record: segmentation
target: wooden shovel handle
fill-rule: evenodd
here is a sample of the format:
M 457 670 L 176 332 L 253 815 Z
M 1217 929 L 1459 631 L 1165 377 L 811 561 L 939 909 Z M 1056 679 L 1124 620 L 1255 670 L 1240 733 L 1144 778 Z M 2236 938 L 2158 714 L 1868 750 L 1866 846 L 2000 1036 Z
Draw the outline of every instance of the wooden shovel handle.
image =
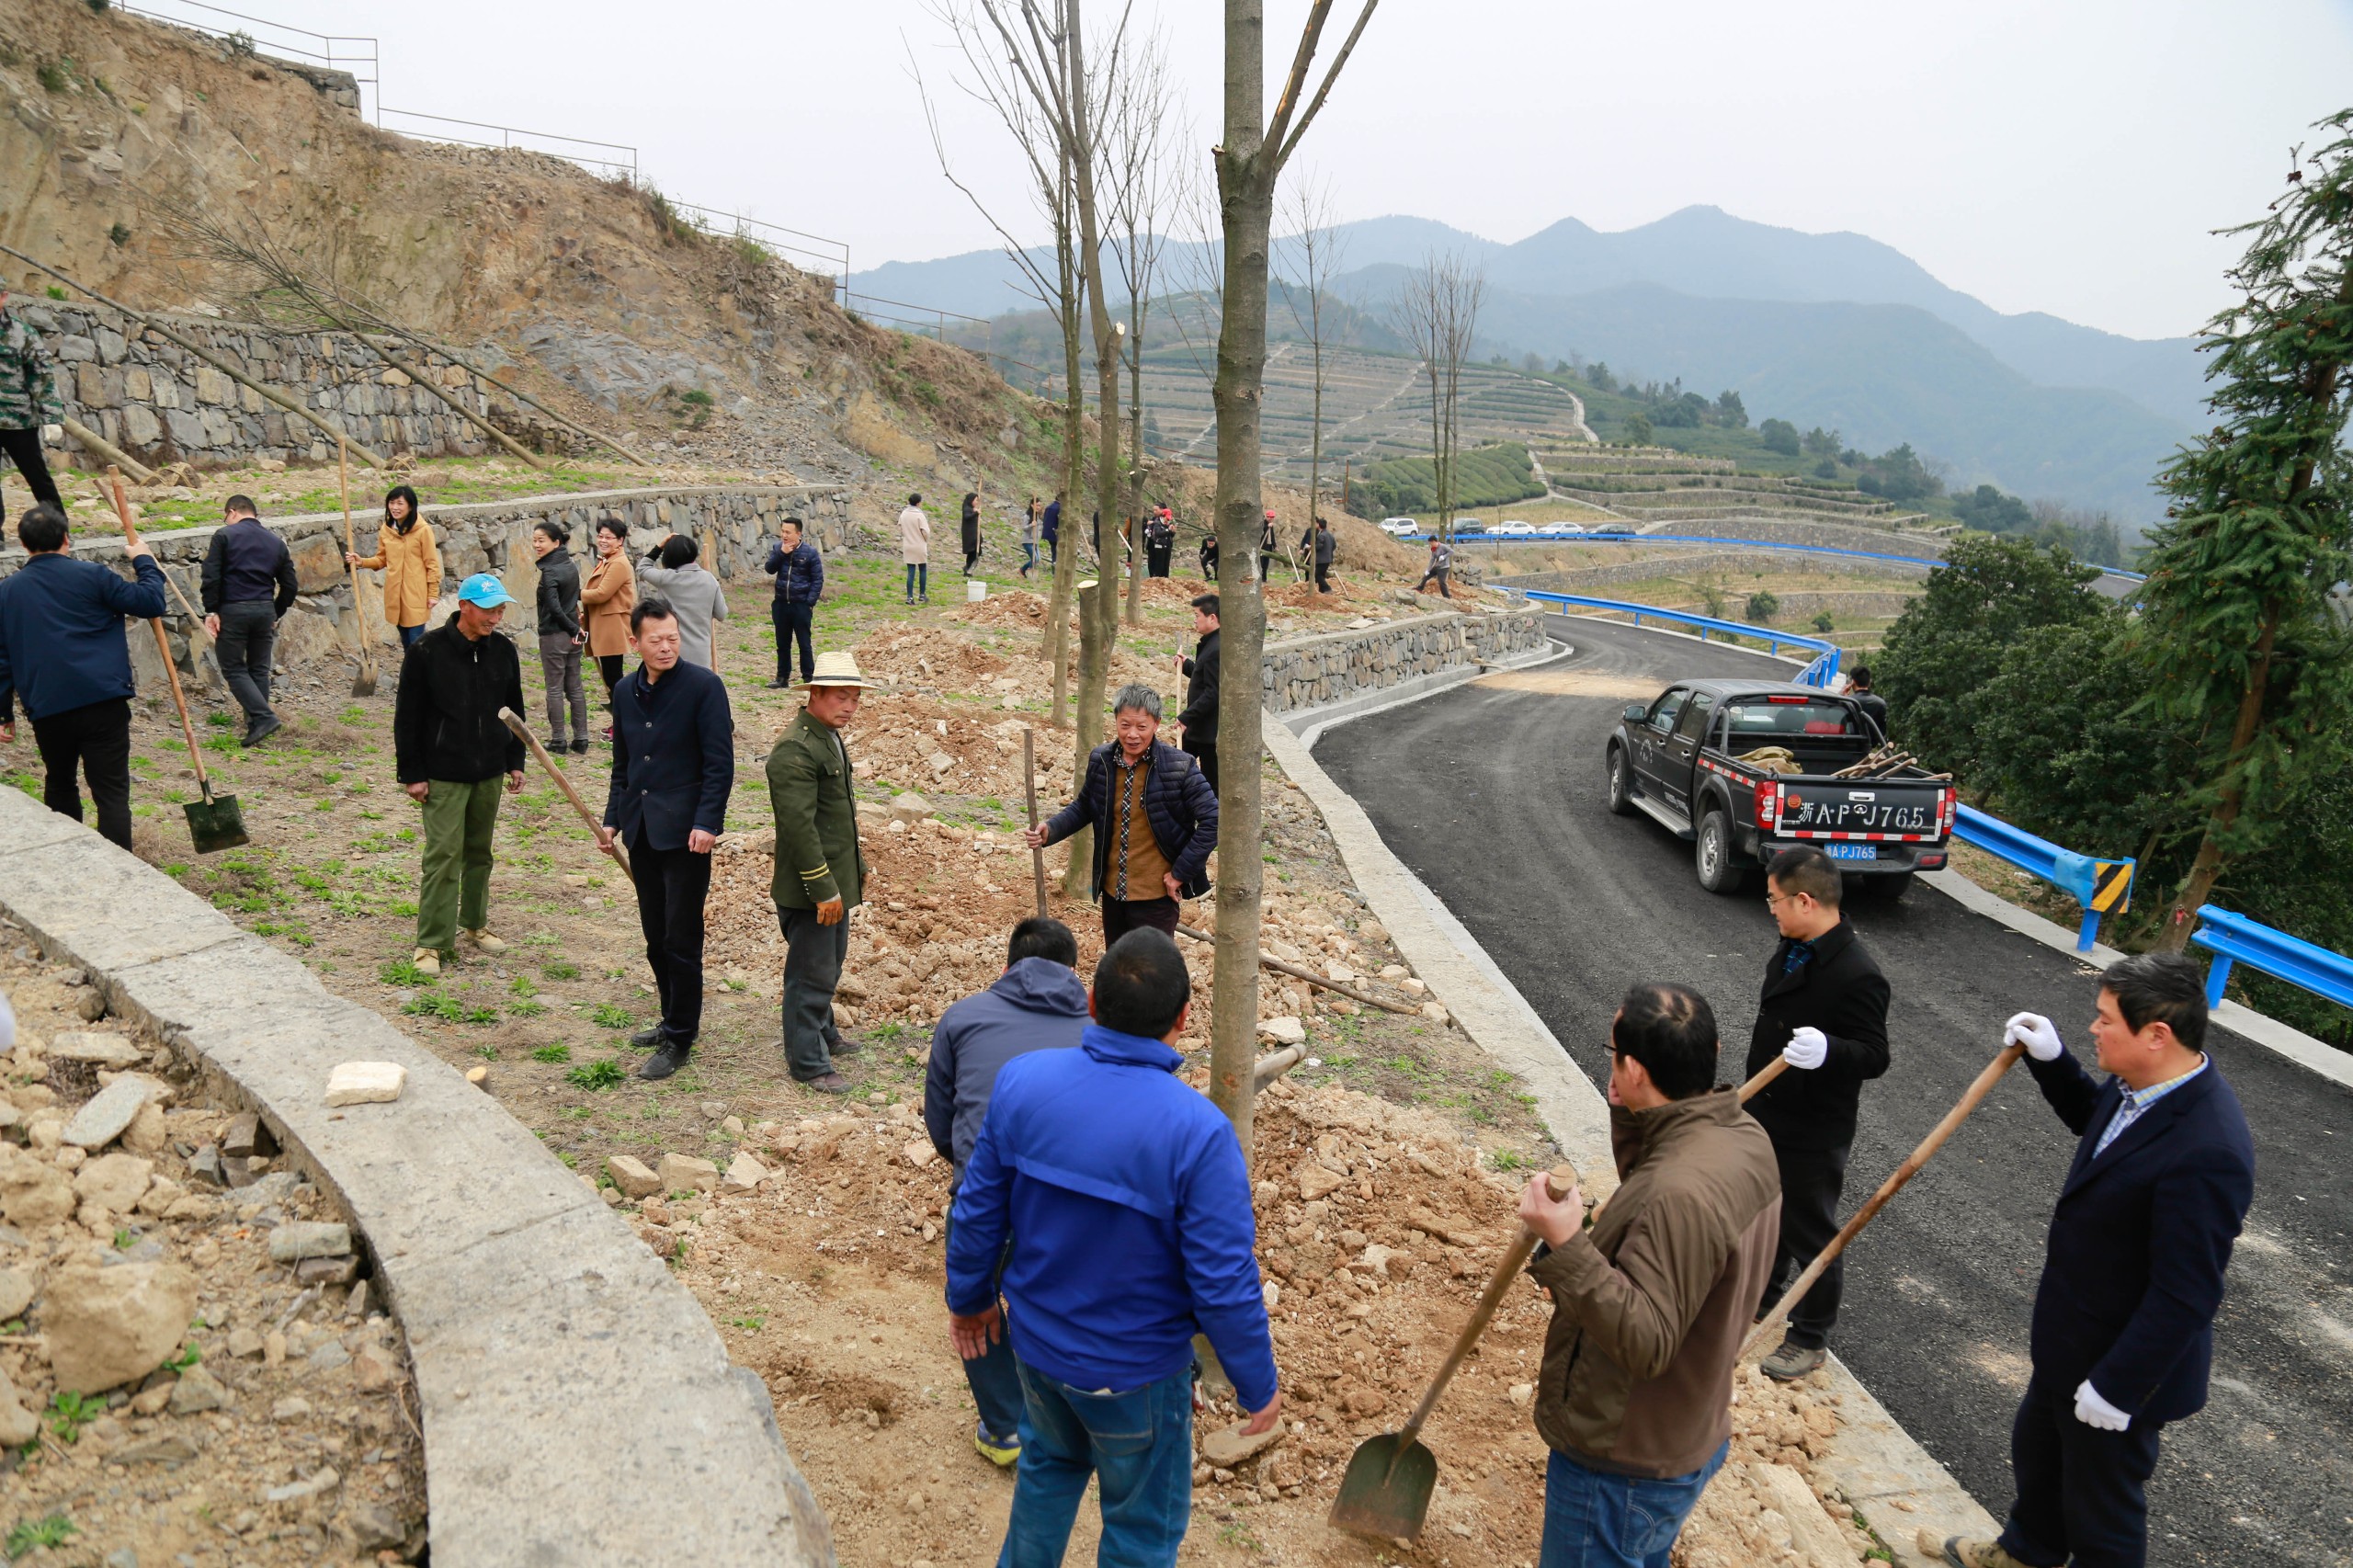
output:
M 356 536 L 348 493 L 347 470 L 347 441 L 338 437 L 337 446 L 339 494 L 344 518 L 347 545 L 347 575 L 351 586 L 359 661 L 363 673 L 372 677 L 373 660 L 357 565 L 350 559 L 356 552 Z
M 1743 1347 L 1744 1356 L 1778 1326 L 1860 1231 L 1926 1164 L 2023 1053 L 2024 1045 L 2008 1045 L 1984 1068 L 1956 1104 L 1824 1248 L 1768 1314 L 1759 1321 Z
M 1540 1238 L 1524 1227 L 1497 1265 L 1472 1315 L 1399 1435 L 1397 1448 L 1400 1452 L 1411 1446 L 1459 1368 L 1492 1320 L 1510 1285 L 1525 1267 Z M 1565 1164 L 1548 1173 L 1548 1189 L 1555 1199 L 1564 1199 L 1576 1184 L 1576 1173 Z
M 496 715 L 523 742 L 557 785 L 585 823 L 601 838 L 603 824 L 586 806 L 569 780 L 526 722 L 510 710 L 502 707 Z M 633 881 L 633 871 L 617 833 L 609 846 L 600 846 Z
M 199 782 L 200 792 L 208 802 L 211 798 L 211 790 L 162 617 L 150 619 Z M 129 547 L 141 543 L 122 485 L 119 469 L 110 465 L 108 471 L 108 491 Z
M 1029 822 L 1033 829 L 1040 824 L 1034 748 L 1034 730 L 1025 726 L 1023 733 L 1024 765 Z M 1042 849 L 1032 848 L 1034 883 L 1038 914 L 1041 918 L 1049 915 L 1047 882 Z

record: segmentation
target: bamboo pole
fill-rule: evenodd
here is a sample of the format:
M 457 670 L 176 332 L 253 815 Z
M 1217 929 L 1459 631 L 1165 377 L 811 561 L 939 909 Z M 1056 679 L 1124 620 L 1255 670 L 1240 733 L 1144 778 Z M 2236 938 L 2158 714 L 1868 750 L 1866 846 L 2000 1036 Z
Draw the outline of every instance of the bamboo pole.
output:
M 533 469 L 540 469 L 543 466 L 536 456 L 498 428 L 485 417 L 476 414 L 442 388 L 428 376 L 413 371 L 404 366 L 384 348 L 371 340 L 364 330 L 344 323 L 344 328 L 386 364 L 434 396 Z
M 64 432 L 98 458 L 128 472 L 133 480 L 142 484 L 153 484 L 158 477 L 157 473 L 133 460 L 78 421 L 67 416 L 60 422 Z
M 379 329 L 428 353 L 441 356 L 475 376 L 544 414 L 565 427 L 608 448 L 633 462 L 645 467 L 656 466 L 652 460 L 612 437 L 579 423 L 465 358 L 445 346 L 436 344 L 369 311 L 369 314 L 377 321 Z
M 10 256 L 71 286 L 91 299 L 147 327 L 280 409 L 305 421 L 332 439 L 347 440 L 347 435 L 298 403 L 257 382 L 193 340 L 166 326 L 153 317 L 104 295 L 67 275 L 5 244 L 0 244 L 0 254 Z M 385 459 L 354 441 L 349 448 L 371 467 L 386 467 Z
M 1034 729 L 1025 726 L 1023 735 L 1025 778 L 1029 825 L 1034 830 L 1040 824 L 1034 748 Z M 1033 876 L 1038 914 L 1041 918 L 1049 915 L 1049 906 L 1046 873 L 1041 848 L 1032 847 Z

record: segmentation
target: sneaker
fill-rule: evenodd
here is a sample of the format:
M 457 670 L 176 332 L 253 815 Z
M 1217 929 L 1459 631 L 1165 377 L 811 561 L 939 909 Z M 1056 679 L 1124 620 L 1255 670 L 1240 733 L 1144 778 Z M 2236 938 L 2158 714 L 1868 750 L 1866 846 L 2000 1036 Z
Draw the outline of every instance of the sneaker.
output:
M 258 744 L 283 727 L 282 722 L 273 714 L 267 714 L 251 725 L 243 739 L 242 745 L 248 748 Z
M 577 756 L 585 756 L 589 750 L 589 742 L 586 736 L 583 735 L 573 740 L 569 747 L 570 754 Z
M 1769 1378 L 1784 1382 L 1799 1381 L 1823 1367 L 1828 1358 L 1824 1347 L 1802 1347 L 1785 1340 L 1781 1346 L 1759 1363 L 1759 1369 Z
M 634 1075 L 641 1080 L 657 1081 L 668 1078 L 678 1071 L 687 1062 L 691 1050 L 691 1042 L 665 1040 L 658 1051 L 639 1066 Z
M 826 1095 L 844 1095 L 852 1092 L 853 1086 L 848 1080 L 837 1073 L 829 1073 L 814 1079 L 802 1081 L 802 1086 Z
M 1009 1437 L 999 1437 L 990 1434 L 983 1424 L 976 1427 L 974 1444 L 976 1450 L 992 1463 L 1002 1469 L 1010 1469 L 1017 1465 L 1022 1452 L 1018 1435 Z
M 649 1049 L 659 1043 L 662 1039 L 661 1025 L 657 1024 L 633 1033 L 629 1039 L 629 1044 L 635 1049 Z
M 438 952 L 433 949 L 418 948 L 413 953 L 412 965 L 419 973 L 431 977 L 438 977 L 441 971 L 441 961 Z
M 484 928 L 461 933 L 461 937 L 484 953 L 496 953 L 505 951 L 508 945 Z
M 1995 1541 L 1972 1540 L 1957 1536 L 1946 1539 L 1942 1547 L 1943 1560 L 1953 1568 L 2032 1568 L 2009 1553 Z

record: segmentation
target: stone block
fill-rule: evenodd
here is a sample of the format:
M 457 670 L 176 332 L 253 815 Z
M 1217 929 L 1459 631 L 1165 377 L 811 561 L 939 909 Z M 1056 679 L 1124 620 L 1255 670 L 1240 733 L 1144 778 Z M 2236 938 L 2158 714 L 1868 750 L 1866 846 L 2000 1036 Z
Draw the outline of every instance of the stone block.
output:
M 615 1186 L 626 1197 L 634 1200 L 658 1195 L 665 1190 L 660 1177 L 640 1161 L 629 1155 L 618 1154 L 608 1156 L 606 1168 Z
M 273 1262 L 292 1263 L 313 1258 L 339 1257 L 352 1253 L 350 1227 L 340 1222 L 289 1221 L 278 1226 L 269 1235 L 268 1251 Z
M 709 1160 L 670 1153 L 664 1155 L 656 1172 L 663 1192 L 692 1190 L 706 1193 L 716 1191 L 720 1181 L 719 1166 Z
M 205 423 L 193 413 L 175 407 L 166 408 L 165 415 L 165 428 L 174 445 L 183 453 L 199 450 L 207 444 Z
M 48 1050 L 51 1056 L 109 1070 L 120 1070 L 139 1065 L 145 1058 L 145 1051 L 135 1040 L 124 1035 L 100 1032 L 69 1031 L 53 1037 Z
M 102 1148 L 126 1133 L 144 1108 L 168 1093 L 165 1084 L 141 1074 L 123 1073 L 79 1108 L 63 1129 L 63 1142 L 89 1151 Z
M 195 395 L 199 403 L 215 405 L 230 403 L 233 400 L 235 384 L 230 378 L 210 365 L 199 363 L 194 370 Z
M 145 1262 L 104 1267 L 69 1267 L 59 1270 L 47 1286 L 43 1320 L 52 1373 L 60 1389 L 97 1394 L 144 1375 L 179 1350 L 197 1302 L 197 1279 L 189 1270 L 169 1262 Z
M 134 449 L 143 449 L 153 446 L 161 437 L 163 427 L 153 410 L 137 400 L 142 394 L 132 392 L 126 387 L 126 395 L 133 399 L 122 412 L 122 437 L 125 444 Z M 134 368 L 131 374 L 144 375 Z
M 129 1153 L 110 1153 L 86 1162 L 74 1176 L 74 1187 L 78 1199 L 116 1214 L 131 1213 L 146 1192 L 153 1173 L 153 1163 Z
M 408 1070 L 397 1062 L 356 1061 L 338 1063 L 329 1076 L 325 1090 L 325 1103 L 332 1108 L 399 1100 L 405 1085 Z
M 98 325 L 93 335 L 101 360 L 108 365 L 119 364 L 128 354 L 128 344 L 122 335 L 109 327 Z

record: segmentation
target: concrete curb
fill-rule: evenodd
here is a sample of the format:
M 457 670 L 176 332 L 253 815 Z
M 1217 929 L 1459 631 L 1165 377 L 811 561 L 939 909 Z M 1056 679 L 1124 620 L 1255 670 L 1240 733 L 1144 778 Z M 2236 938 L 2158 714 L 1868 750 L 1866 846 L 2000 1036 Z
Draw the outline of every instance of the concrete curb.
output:
M 831 1568 L 830 1528 L 783 1444 L 765 1386 L 733 1364 L 704 1311 L 615 1214 L 492 1099 L 373 1012 L 328 994 L 301 963 L 239 928 L 175 881 L 14 789 L 0 789 L 0 907 L 49 953 L 89 969 L 114 1012 L 154 1027 L 220 1083 L 262 1112 L 287 1151 L 347 1205 L 408 1335 L 422 1411 L 432 1554 L 441 1568 L 537 1568 L 688 1562 L 756 1568 Z M 350 1059 L 400 1062 L 409 1075 L 400 1102 L 328 1109 L 323 1089 L 333 1065 Z
M 1306 744 L 1268 714 L 1265 740 L 1276 761 L 1318 807 L 1349 871 L 1405 960 L 1481 1048 L 1527 1083 L 1546 1128 L 1597 1195 L 1616 1187 L 1607 1104 L 1517 989 L 1432 891 L 1396 858 L 1359 805 L 1314 762 Z M 1828 1363 L 1829 1392 L 1839 1397 L 1845 1422 L 1823 1467 L 1904 1561 L 1916 1556 L 1912 1548 L 1915 1529 L 1989 1540 L 1999 1530 L 1995 1518 L 1895 1421 L 1835 1355 Z
M 1516 671 L 1534 667 L 1569 655 L 1574 649 L 1548 637 L 1545 645 L 1490 665 L 1474 664 L 1442 671 L 1337 702 L 1283 713 L 1278 721 L 1299 735 L 1302 744 L 1311 749 L 1324 729 L 1461 686 L 1497 671 Z

